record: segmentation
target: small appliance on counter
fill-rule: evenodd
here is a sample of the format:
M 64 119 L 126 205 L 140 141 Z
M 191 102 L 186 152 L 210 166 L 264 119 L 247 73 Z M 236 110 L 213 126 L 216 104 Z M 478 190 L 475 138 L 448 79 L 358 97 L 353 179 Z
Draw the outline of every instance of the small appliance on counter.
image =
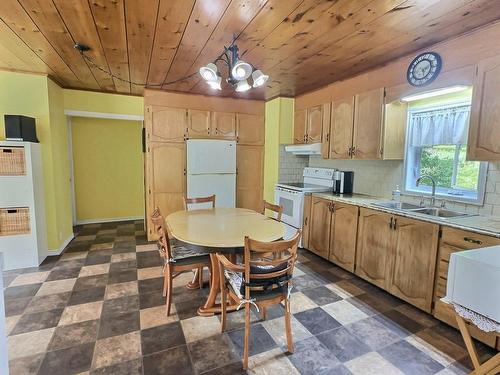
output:
M 25 116 L 21 115 L 4 115 L 5 129 L 5 134 L 6 140 L 15 141 L 21 141 L 38 143 L 39 142 L 36 135 L 36 123 L 35 118 Z
M 352 171 L 341 171 L 337 170 L 334 172 L 333 181 L 334 179 L 333 191 L 338 194 L 353 194 L 354 172 Z

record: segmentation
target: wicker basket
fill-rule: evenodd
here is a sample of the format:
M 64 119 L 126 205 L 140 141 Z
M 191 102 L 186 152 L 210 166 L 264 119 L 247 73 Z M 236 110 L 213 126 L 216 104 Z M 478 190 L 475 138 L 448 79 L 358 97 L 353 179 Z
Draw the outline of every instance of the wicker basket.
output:
M 25 151 L 23 147 L 0 147 L 0 176 L 7 176 L 24 175 L 26 174 L 25 155 Z
M 16 235 L 23 234 L 30 234 L 30 227 L 29 208 L 0 208 L 0 236 Z

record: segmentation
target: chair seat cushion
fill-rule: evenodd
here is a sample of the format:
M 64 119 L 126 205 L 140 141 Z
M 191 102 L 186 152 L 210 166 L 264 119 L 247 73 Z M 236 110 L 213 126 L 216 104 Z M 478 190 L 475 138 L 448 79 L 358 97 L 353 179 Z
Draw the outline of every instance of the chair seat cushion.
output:
M 175 264 L 183 265 L 186 264 L 192 264 L 202 262 L 209 262 L 209 253 L 203 248 L 198 246 L 183 244 L 176 242 L 171 248 L 172 252 L 172 256 L 175 261 Z

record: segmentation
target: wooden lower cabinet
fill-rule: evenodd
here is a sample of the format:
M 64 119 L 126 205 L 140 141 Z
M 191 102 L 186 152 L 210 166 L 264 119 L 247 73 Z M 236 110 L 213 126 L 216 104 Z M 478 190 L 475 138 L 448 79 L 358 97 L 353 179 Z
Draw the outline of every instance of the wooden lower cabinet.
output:
M 309 241 L 309 250 L 318 255 L 324 258 L 328 258 L 329 250 L 331 216 L 331 206 L 332 202 L 329 200 L 316 197 L 312 197 L 311 206 Z
M 421 309 L 430 313 L 432 308 L 433 289 L 439 234 L 439 225 L 402 217 L 394 216 L 394 223 L 393 227 L 396 234 L 393 245 L 394 249 L 394 264 L 388 292 Z
M 236 189 L 236 207 L 252 209 L 260 212 L 262 208 L 263 192 L 263 178 L 264 156 L 264 146 L 253 146 L 237 145 L 237 166 Z
M 310 220 L 311 210 L 312 196 L 307 194 L 304 198 L 304 210 L 303 217 L 302 240 L 302 247 L 308 249 L 309 249 L 310 227 Z
M 355 274 L 383 289 L 388 289 L 390 280 L 390 271 L 392 267 L 392 247 L 394 235 L 391 225 L 392 215 L 378 211 L 362 208 L 360 208 L 358 231 Z
M 356 243 L 359 209 L 357 206 L 335 202 L 333 205 L 333 210 L 332 221 L 330 231 L 329 260 L 335 264 L 351 272 L 354 272 L 355 259 Z

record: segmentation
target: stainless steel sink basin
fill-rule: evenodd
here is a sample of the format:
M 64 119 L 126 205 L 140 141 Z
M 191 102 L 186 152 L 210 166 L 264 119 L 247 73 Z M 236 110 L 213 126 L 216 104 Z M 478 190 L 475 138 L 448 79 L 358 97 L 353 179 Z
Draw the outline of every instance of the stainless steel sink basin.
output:
M 439 217 L 444 218 L 451 218 L 458 217 L 473 216 L 473 214 L 466 213 L 457 211 L 449 210 L 441 208 L 432 207 L 430 208 L 425 208 L 415 209 L 411 210 L 411 212 L 418 213 L 426 215 Z
M 374 207 L 375 206 L 392 209 L 403 210 L 410 210 L 417 209 L 421 208 L 421 206 L 403 202 L 390 201 L 388 202 L 381 202 L 373 203 Z

